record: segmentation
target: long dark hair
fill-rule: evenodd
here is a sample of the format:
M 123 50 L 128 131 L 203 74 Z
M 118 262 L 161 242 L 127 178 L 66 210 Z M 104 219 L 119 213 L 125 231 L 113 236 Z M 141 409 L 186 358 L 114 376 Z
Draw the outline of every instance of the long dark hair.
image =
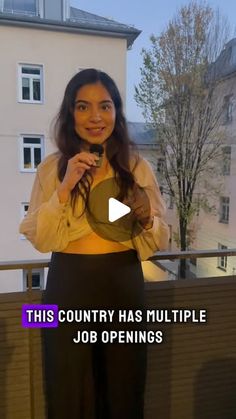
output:
M 122 100 L 118 89 L 112 78 L 104 72 L 92 68 L 83 70 L 76 74 L 69 82 L 66 88 L 62 103 L 54 125 L 54 135 L 55 141 L 60 153 L 60 157 L 58 163 L 58 177 L 61 182 L 64 177 L 69 159 L 81 151 L 81 145 L 83 141 L 76 132 L 74 126 L 74 110 L 76 94 L 81 87 L 88 84 L 94 84 L 100 82 L 106 89 L 109 93 L 114 104 L 116 112 L 116 117 L 114 129 L 111 135 L 107 141 L 106 152 L 107 158 L 114 171 L 116 181 L 119 187 L 120 192 L 117 198 L 121 200 L 127 196 L 129 190 L 133 187 L 135 182 L 134 177 L 130 169 L 130 162 L 131 154 L 134 158 L 134 167 L 137 163 L 139 158 L 137 148 L 134 143 L 129 137 L 126 120 L 123 113 L 123 109 Z M 85 171 L 85 173 L 71 192 L 73 210 L 75 208 L 76 198 L 81 195 L 84 202 L 84 211 L 88 206 L 88 199 L 91 185 L 93 178 L 89 172 Z

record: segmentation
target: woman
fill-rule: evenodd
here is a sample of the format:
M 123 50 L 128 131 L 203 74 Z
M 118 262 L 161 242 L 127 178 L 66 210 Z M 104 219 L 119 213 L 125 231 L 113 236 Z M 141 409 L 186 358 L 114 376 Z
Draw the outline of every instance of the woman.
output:
M 168 227 L 163 220 L 164 206 L 155 177 L 148 163 L 140 157 L 129 139 L 120 94 L 113 80 L 106 73 L 93 69 L 87 69 L 76 74 L 67 85 L 63 101 L 55 125 L 55 139 L 59 151 L 49 156 L 39 165 L 31 197 L 28 213 L 21 225 L 20 230 L 40 252 L 53 252 L 43 299 L 44 304 L 57 303 L 59 308 L 72 309 L 144 309 L 143 277 L 140 260 L 145 260 L 155 252 L 166 248 L 168 241 Z M 57 329 L 44 329 L 45 368 L 47 388 L 48 418 L 53 419 L 96 419 L 143 419 L 144 392 L 146 365 L 146 344 L 90 343 L 86 344 L 74 343 L 78 329 L 96 330 L 99 335 L 103 329 L 123 329 L 129 326 L 116 322 L 111 324 L 60 324 Z M 111 180 L 109 188 L 116 190 L 112 196 L 130 206 L 133 222 L 127 237 L 127 228 L 97 218 L 93 225 L 93 208 L 102 205 L 101 191 L 96 195 L 94 191 Z M 98 156 L 90 150 L 91 145 L 101 145 L 104 152 L 101 166 L 97 167 Z M 94 206 L 90 199 L 92 195 L 96 197 Z M 139 324 L 142 330 L 146 325 Z

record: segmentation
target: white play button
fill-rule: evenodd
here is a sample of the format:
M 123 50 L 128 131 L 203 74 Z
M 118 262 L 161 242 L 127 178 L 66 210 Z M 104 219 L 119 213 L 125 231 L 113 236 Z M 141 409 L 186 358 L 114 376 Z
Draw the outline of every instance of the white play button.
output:
M 86 217 L 91 228 L 99 236 L 106 240 L 117 242 L 125 242 L 133 239 L 143 232 L 143 227 L 137 220 L 135 213 L 130 202 L 136 202 L 134 201 L 127 201 L 119 200 L 120 188 L 115 178 L 111 177 L 95 185 L 95 187 L 91 189 L 91 193 L 89 195 L 89 203 L 88 208 L 86 211 Z M 128 199 L 132 199 L 132 194 L 128 194 Z M 146 196 L 146 201 L 148 202 L 148 196 Z
M 113 222 L 119 219 L 129 213 L 130 213 L 131 209 L 131 208 L 124 204 L 114 198 L 109 198 L 109 205 L 108 214 L 108 218 L 110 222 Z

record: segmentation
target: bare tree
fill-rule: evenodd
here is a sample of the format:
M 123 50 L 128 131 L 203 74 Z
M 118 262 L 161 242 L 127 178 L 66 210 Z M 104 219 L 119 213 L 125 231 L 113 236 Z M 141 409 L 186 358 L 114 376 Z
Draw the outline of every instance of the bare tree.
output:
M 208 5 L 192 2 L 188 5 L 180 8 L 173 20 L 169 22 L 167 28 L 158 36 L 151 35 L 151 50 L 142 50 L 143 58 L 143 66 L 141 70 L 141 81 L 135 88 L 135 98 L 138 104 L 143 110 L 143 114 L 147 122 L 156 128 L 163 158 L 163 181 L 164 191 L 171 195 L 176 207 L 179 221 L 179 244 L 181 250 L 186 250 L 189 244 L 190 237 L 188 237 L 189 226 L 195 214 L 199 211 L 199 206 L 209 210 L 212 206 L 210 194 L 216 186 L 217 160 L 220 156 L 224 141 L 223 134 L 220 130 L 223 109 L 221 97 L 217 94 L 220 82 L 217 71 L 217 67 L 214 62 L 230 36 L 226 29 L 230 27 L 223 18 Z

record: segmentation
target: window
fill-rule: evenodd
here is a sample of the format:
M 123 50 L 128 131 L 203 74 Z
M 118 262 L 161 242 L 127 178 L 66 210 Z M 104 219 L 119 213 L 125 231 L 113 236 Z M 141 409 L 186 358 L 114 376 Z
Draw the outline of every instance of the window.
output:
M 33 16 L 37 15 L 38 10 L 37 12 L 38 1 L 36 0 L 3 0 L 3 12 L 8 13 L 24 14 L 28 15 Z
M 196 216 L 199 216 L 200 215 L 201 201 L 201 197 L 200 193 L 196 192 L 198 193 L 195 193 L 196 199 L 195 197 L 196 211 Z
M 174 205 L 174 199 L 172 194 L 170 192 L 169 197 L 169 204 L 168 208 L 171 209 L 173 209 Z
M 165 162 L 163 158 L 158 158 L 157 163 L 157 172 L 161 174 L 165 173 L 164 172 L 164 164 Z
M 171 252 L 172 244 L 172 225 L 169 225 L 168 223 L 169 231 L 169 249 Z
M 223 152 L 222 169 L 222 175 L 230 175 L 231 157 L 231 147 L 229 146 L 225 147 L 223 147 Z
M 43 289 L 44 287 L 44 269 L 33 269 L 32 272 L 32 289 Z M 23 289 L 24 291 L 28 290 L 29 286 L 28 276 L 28 272 L 27 270 L 23 270 Z
M 218 256 L 217 267 L 226 271 L 227 267 L 227 256 L 220 256 L 219 258 Z M 224 245 L 220 243 L 218 243 L 218 249 L 220 250 L 227 249 L 227 246 Z
M 26 172 L 35 172 L 39 163 L 41 162 L 44 156 L 43 137 L 41 136 L 21 136 L 20 141 L 20 145 L 21 151 L 20 149 L 21 159 L 21 165 L 20 170 Z
M 29 207 L 29 203 L 22 203 L 22 220 L 27 214 L 27 212 Z
M 228 197 L 220 197 L 220 217 L 219 222 L 226 223 L 230 222 L 229 221 L 229 212 L 230 198 Z
M 228 95 L 224 97 L 224 101 L 223 116 L 223 123 L 231 123 L 233 118 L 233 108 L 232 95 Z
M 43 93 L 43 66 L 23 65 L 19 65 L 19 101 L 29 103 L 43 103 L 42 91 Z
M 25 202 L 21 203 L 21 222 L 26 215 L 29 207 L 29 203 L 28 202 Z M 22 239 L 26 239 L 26 237 L 22 234 L 20 234 L 20 238 Z

